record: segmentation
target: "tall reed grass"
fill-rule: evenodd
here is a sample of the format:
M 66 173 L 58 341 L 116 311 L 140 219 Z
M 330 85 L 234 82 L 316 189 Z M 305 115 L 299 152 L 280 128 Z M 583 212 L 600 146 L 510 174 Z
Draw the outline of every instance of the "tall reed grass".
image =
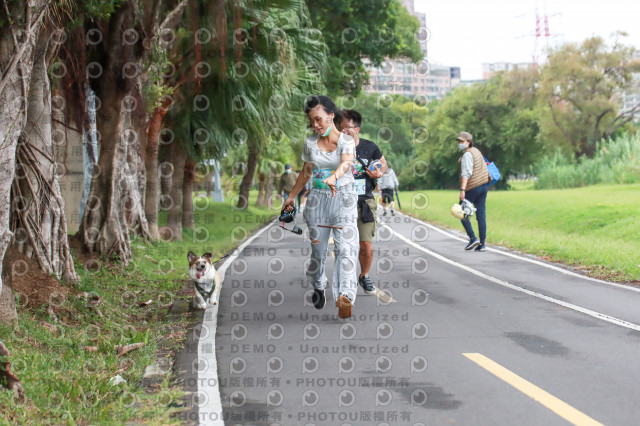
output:
M 595 156 L 591 158 L 582 157 L 576 160 L 568 158 L 559 153 L 541 159 L 536 166 L 536 189 L 549 189 L 572 188 L 604 183 L 609 184 L 623 184 L 640 183 L 640 132 L 635 134 L 625 134 L 615 139 L 606 140 L 598 144 Z

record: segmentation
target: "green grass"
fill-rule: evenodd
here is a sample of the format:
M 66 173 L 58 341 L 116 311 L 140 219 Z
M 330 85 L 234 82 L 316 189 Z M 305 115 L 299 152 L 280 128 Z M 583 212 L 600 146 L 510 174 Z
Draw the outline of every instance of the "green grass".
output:
M 0 391 L 0 424 L 123 424 L 127 422 L 141 422 L 155 424 L 171 424 L 179 422 L 171 415 L 180 409 L 171 407 L 181 397 L 181 390 L 173 381 L 174 377 L 167 377 L 157 392 L 148 393 L 138 388 L 145 368 L 152 361 L 160 343 L 178 349 L 185 335 L 163 323 L 169 308 L 183 286 L 187 268 L 187 252 L 191 249 L 197 253 L 209 251 L 218 256 L 239 245 L 232 235 L 242 237 L 257 228 L 277 212 L 251 207 L 244 211 L 235 211 L 230 202 L 201 204 L 202 210 L 196 211 L 196 231 L 184 230 L 183 241 L 150 243 L 134 240 L 132 244 L 135 261 L 126 267 L 101 261 L 95 268 L 76 263 L 76 268 L 83 281 L 71 290 L 67 296 L 58 298 L 54 310 L 61 322 L 55 323 L 45 308 L 20 306 L 18 328 L 0 325 L 0 336 L 10 350 L 13 370 L 20 378 L 28 399 L 25 405 L 14 404 L 10 392 Z M 113 346 L 140 342 L 146 343 L 143 347 L 117 357 Z M 113 388 L 107 381 L 118 373 L 128 382 Z M 87 295 L 101 297 L 97 312 L 87 301 Z M 97 346 L 97 352 L 88 352 L 84 346 Z M 153 301 L 149 306 L 139 307 L 138 302 Z M 166 223 L 166 213 L 160 217 L 161 225 Z M 186 332 L 187 318 L 179 328 Z
M 513 179 L 508 182 L 509 186 L 509 190 L 530 190 L 535 189 L 535 182 L 533 179 L 519 180 L 515 180 Z
M 279 213 L 280 203 L 271 209 L 254 207 L 257 192 L 251 190 L 250 195 L 251 202 L 247 210 L 239 211 L 231 204 L 230 197 L 225 197 L 225 202 L 217 203 L 208 201 L 204 198 L 194 198 L 194 214 L 195 230 L 183 229 L 183 240 L 167 243 L 141 244 L 132 241 L 132 250 L 137 261 L 139 270 L 147 274 L 159 275 L 168 280 L 183 280 L 188 278 L 187 271 L 187 254 L 190 249 L 198 255 L 208 252 L 212 252 L 214 261 L 238 245 L 244 237 Z M 160 226 L 166 224 L 166 212 L 160 212 L 159 222 Z
M 505 246 L 548 259 L 572 265 L 584 270 L 593 276 L 620 281 L 640 281 L 640 206 L 638 202 L 640 184 L 626 185 L 599 185 L 574 189 L 546 190 L 489 191 L 487 201 L 487 244 Z M 405 192 L 401 194 L 402 204 L 406 211 L 417 217 L 463 232 L 462 224 L 450 214 L 451 205 L 457 200 L 458 191 L 425 191 Z M 429 204 L 425 207 L 423 194 L 427 195 Z M 477 222 L 473 219 L 474 227 L 477 231 Z
M 171 412 L 162 401 L 173 401 L 179 396 L 179 389 L 171 387 L 168 379 L 163 383 L 161 393 L 147 394 L 137 389 L 145 367 L 153 359 L 158 340 L 164 334 L 163 319 L 167 309 L 166 301 L 160 306 L 159 292 L 168 286 L 171 292 L 177 288 L 175 284 L 143 277 L 129 268 L 102 268 L 99 272 L 81 272 L 83 280 L 76 290 L 98 295 L 103 299 L 97 306 L 103 317 L 90 307 L 81 293 L 60 298 L 54 311 L 62 322 L 56 324 L 43 309 L 19 307 L 19 325 L 14 330 L 7 326 L 0 326 L 0 334 L 11 353 L 12 369 L 20 378 L 28 399 L 25 405 L 13 404 L 10 392 L 0 392 L 0 424 L 90 424 L 138 420 L 171 423 Z M 142 348 L 118 358 L 113 346 L 138 342 L 146 343 Z M 115 387 L 110 386 L 108 380 L 119 373 L 128 382 Z M 155 307 L 139 308 L 132 300 L 154 299 Z M 83 346 L 96 346 L 98 352 L 87 352 Z M 77 265 L 78 270 L 82 271 L 82 265 Z

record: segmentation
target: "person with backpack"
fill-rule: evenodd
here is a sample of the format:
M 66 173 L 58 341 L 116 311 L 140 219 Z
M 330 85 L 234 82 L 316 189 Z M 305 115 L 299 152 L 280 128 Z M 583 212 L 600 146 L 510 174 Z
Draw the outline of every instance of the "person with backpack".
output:
M 469 243 L 465 246 L 465 250 L 486 251 L 486 201 L 489 183 L 492 179 L 489 173 L 484 157 L 478 148 L 474 147 L 473 139 L 471 134 L 467 132 L 461 132 L 456 139 L 459 148 L 463 153 L 459 160 L 460 166 L 460 193 L 459 198 L 461 202 L 466 199 L 472 203 L 476 209 L 476 218 L 478 223 L 479 235 L 479 239 L 476 237 L 471 223 L 469 217 L 461 219 L 462 224 L 469 238 Z

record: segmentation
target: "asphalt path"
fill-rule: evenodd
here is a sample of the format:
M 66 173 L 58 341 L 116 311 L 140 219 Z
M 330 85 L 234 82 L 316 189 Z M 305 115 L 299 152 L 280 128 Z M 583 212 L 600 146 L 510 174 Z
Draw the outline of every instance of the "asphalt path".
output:
M 282 231 L 275 222 L 251 237 L 219 268 L 224 277 L 219 305 L 206 311 L 191 335 L 191 353 L 180 361 L 189 378 L 187 388 L 192 391 L 192 409 L 183 419 L 187 423 L 241 425 L 426 425 L 438 424 L 489 425 L 640 424 L 640 367 L 636 361 L 640 352 L 640 291 L 634 288 L 589 279 L 542 261 L 495 247 L 483 252 L 464 252 L 466 238 L 403 215 L 382 217 L 374 245 L 374 258 L 370 275 L 379 293 L 366 296 L 360 288 L 351 319 L 341 320 L 328 290 L 327 307 L 317 311 L 310 302 L 311 288 L 306 282 L 304 273 L 310 250 L 309 238 Z M 330 278 L 334 259 L 329 255 L 327 274 Z

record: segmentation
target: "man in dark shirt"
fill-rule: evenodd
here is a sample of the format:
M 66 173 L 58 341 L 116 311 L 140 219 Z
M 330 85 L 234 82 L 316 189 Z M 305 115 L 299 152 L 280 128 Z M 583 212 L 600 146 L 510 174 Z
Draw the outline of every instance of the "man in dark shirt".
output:
M 359 259 L 361 270 L 359 277 L 359 284 L 363 287 L 365 294 L 372 294 L 376 291 L 368 275 L 373 259 L 373 253 L 372 240 L 376 232 L 377 216 L 377 204 L 372 193 L 376 186 L 376 179 L 382 176 L 388 167 L 386 161 L 379 148 L 374 142 L 358 137 L 362 120 L 361 114 L 354 110 L 342 110 L 341 115 L 341 120 L 338 128 L 343 132 L 353 137 L 356 147 L 356 156 L 352 164 L 352 170 L 358 195 L 358 227 L 360 244 Z M 372 164 L 377 159 L 382 164 L 381 168 L 377 168 Z

